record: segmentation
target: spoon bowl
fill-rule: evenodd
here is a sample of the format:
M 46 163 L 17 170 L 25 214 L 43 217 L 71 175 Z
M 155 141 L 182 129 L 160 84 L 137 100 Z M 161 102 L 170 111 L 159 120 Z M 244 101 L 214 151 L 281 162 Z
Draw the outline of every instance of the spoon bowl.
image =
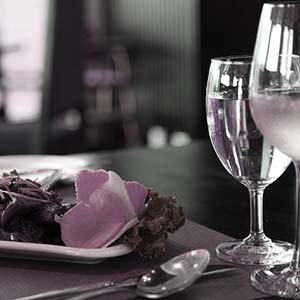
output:
M 197 250 L 193 250 L 180 255 L 164 263 L 157 268 L 142 276 L 137 284 L 136 293 L 140 296 L 153 299 L 167 296 L 185 289 L 193 284 L 203 272 L 207 266 L 210 260 L 210 255 L 208 251 L 204 249 L 199 249 Z

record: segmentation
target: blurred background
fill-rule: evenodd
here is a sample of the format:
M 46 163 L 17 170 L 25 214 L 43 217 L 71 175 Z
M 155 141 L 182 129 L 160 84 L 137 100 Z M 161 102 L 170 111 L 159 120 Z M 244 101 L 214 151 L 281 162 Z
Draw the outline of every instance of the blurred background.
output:
M 37 153 L 62 154 L 140 146 L 159 147 L 168 144 L 179 146 L 189 143 L 194 139 L 207 138 L 205 111 L 205 88 L 210 59 L 219 56 L 237 54 L 252 54 L 262 1 L 254 0 L 183 0 L 0 0 L 0 154 L 20 154 Z

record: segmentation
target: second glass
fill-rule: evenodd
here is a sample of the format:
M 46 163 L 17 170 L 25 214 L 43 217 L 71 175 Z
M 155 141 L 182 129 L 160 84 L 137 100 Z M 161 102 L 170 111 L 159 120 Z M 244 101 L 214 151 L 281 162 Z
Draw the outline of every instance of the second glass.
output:
M 263 194 L 266 187 L 280 177 L 290 163 L 290 159 L 266 141 L 256 126 L 252 118 L 249 107 L 248 90 L 252 57 L 247 56 L 227 57 L 212 59 L 207 84 L 206 99 L 207 119 L 210 138 L 216 154 L 227 171 L 238 181 L 248 188 L 250 196 L 250 235 L 244 239 L 220 244 L 216 249 L 217 256 L 224 260 L 239 264 L 256 265 L 263 265 L 287 263 L 291 260 L 293 246 L 287 242 L 279 241 L 273 241 L 264 234 L 263 225 Z

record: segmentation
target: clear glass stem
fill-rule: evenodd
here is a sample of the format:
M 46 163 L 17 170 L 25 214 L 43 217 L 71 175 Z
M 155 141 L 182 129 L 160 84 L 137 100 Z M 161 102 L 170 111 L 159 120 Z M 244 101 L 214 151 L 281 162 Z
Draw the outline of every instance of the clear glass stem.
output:
M 254 187 L 249 187 L 250 203 L 250 233 L 248 237 L 244 239 L 244 243 L 249 244 L 256 246 L 259 246 L 266 243 L 272 241 L 264 235 L 263 224 L 263 201 L 264 187 L 258 187 L 260 188 Z
M 255 184 L 251 185 L 249 183 L 248 188 L 250 196 L 250 234 L 245 239 L 226 242 L 219 244 L 216 249 L 217 256 L 222 259 L 233 263 L 247 265 L 265 265 L 286 264 L 291 262 L 294 246 L 288 243 L 281 241 L 273 241 L 264 234 L 263 225 L 263 198 L 264 190 L 267 184 L 263 184 L 259 185 Z
M 299 200 L 300 192 L 300 161 L 296 161 L 292 162 L 294 163 L 296 174 L 296 191 L 295 195 L 296 201 L 295 205 L 296 207 L 296 212 L 295 241 L 294 245 L 295 245 L 293 257 L 290 267 L 290 269 L 295 271 L 297 270 L 299 271 L 300 266 L 300 262 L 299 258 L 300 254 L 300 208 Z

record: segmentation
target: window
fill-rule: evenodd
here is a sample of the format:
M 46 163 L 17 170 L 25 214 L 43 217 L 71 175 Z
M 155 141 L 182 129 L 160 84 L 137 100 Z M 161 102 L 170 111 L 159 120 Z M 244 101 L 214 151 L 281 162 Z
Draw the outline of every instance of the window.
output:
M 41 96 L 41 87 L 43 76 L 45 55 L 46 51 L 46 33 L 48 21 L 49 0 L 28 0 L 24 1 L 16 0 L 0 0 L 0 44 L 2 52 L 1 59 L 2 83 L 4 90 L 1 95 L 2 103 L 5 103 L 5 116 L 8 121 L 13 122 L 19 122 L 30 121 L 37 118 L 40 112 Z

